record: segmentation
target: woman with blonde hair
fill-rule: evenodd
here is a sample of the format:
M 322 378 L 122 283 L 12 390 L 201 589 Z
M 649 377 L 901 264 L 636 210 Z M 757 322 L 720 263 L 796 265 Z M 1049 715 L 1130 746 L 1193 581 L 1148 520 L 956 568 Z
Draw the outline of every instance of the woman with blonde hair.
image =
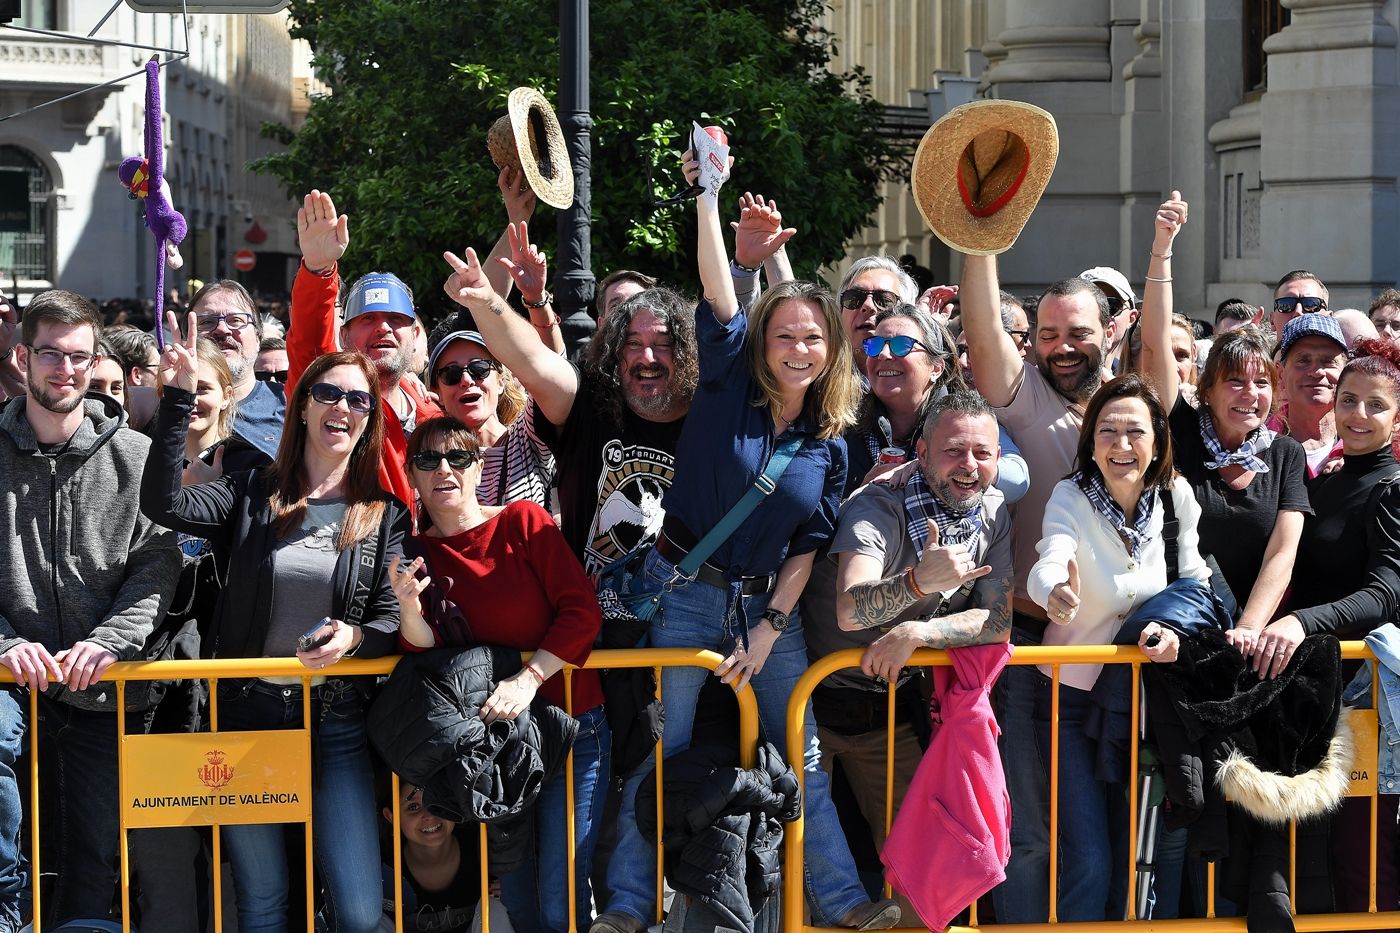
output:
M 675 478 L 665 500 L 661 535 L 642 565 L 640 589 L 660 600 L 648 634 L 651 646 L 711 649 L 727 656 L 715 673 L 739 689 L 752 681 L 766 740 L 785 749 L 787 704 L 808 663 L 797 606 L 818 549 L 832 537 L 846 478 L 847 452 L 842 435 L 855 423 L 861 388 L 836 299 L 819 283 L 785 282 L 774 285 L 746 312 L 736 300 L 714 199 L 699 199 L 699 268 L 706 297 L 695 309 L 700 378 L 677 446 Z M 805 761 L 791 764 L 805 769 L 806 859 L 809 901 L 816 925 L 882 930 L 898 923 L 900 909 L 893 901 L 871 902 L 864 891 L 830 797 L 809 702 L 805 719 Z M 609 866 L 610 903 L 591 933 L 634 933 L 645 924 L 655 892 L 655 847 L 640 836 L 634 815 L 635 793 L 650 765 L 644 764 L 624 784 L 618 843 Z M 663 742 L 667 758 L 688 748 L 705 671 L 671 666 L 661 673 L 666 711 Z M 691 576 L 679 571 L 693 549 L 717 527 L 730 532 Z M 737 523 L 730 512 L 765 477 L 772 490 Z M 692 183 L 700 168 L 688 153 L 684 172 Z

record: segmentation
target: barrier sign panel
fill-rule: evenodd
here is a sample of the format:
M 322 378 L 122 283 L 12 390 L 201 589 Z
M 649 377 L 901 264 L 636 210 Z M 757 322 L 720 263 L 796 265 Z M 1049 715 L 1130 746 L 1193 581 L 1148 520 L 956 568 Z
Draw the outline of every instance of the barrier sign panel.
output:
M 1374 795 L 1377 789 L 1378 746 L 1379 734 L 1378 713 L 1373 709 L 1352 709 L 1343 711 L 1343 715 L 1350 715 L 1355 750 L 1350 772 L 1350 780 L 1347 795 L 1364 797 Z
M 306 822 L 311 813 L 310 760 L 308 736 L 304 730 L 125 736 L 122 755 L 125 826 L 129 828 Z

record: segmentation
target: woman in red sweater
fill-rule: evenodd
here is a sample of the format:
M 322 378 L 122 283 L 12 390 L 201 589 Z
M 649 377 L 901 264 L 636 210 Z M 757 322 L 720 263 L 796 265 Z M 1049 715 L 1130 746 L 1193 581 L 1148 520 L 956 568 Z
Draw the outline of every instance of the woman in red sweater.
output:
M 482 468 L 479 441 L 466 425 L 452 417 L 438 417 L 420 424 L 408 442 L 409 478 L 432 525 L 412 542 L 419 555 L 410 564 L 390 566 L 402 613 L 400 636 L 406 650 L 491 644 L 533 652 L 531 660 L 518 674 L 500 681 L 480 712 L 484 720 L 515 719 L 538 695 L 576 716 L 580 726 L 573 750 L 575 848 L 574 853 L 577 929 L 587 929 L 591 920 L 589 875 L 609 774 L 610 736 L 604 715 L 602 686 L 596 671 L 580 670 L 572 674 L 571 704 L 567 703 L 562 668 L 586 662 L 602 622 L 593 586 L 550 516 L 533 501 L 517 501 L 501 507 L 484 507 L 476 499 Z M 523 868 L 501 875 L 502 897 L 515 930 L 567 931 L 569 906 L 566 825 L 566 770 L 562 769 L 543 786 L 537 802 L 534 856 Z M 425 620 L 418 599 L 433 577 L 441 581 L 447 599 L 463 610 L 456 618 Z M 418 575 L 425 565 L 430 578 Z

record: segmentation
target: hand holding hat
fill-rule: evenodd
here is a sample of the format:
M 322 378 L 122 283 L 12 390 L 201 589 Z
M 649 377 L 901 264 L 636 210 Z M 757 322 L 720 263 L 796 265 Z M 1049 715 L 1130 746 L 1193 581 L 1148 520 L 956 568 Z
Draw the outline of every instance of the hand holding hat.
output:
M 487 144 L 493 160 L 499 168 L 522 171 L 529 188 L 545 203 L 562 210 L 570 207 L 574 199 L 574 177 L 561 125 L 547 99 L 533 88 L 523 87 L 512 90 L 508 100 L 508 115 L 497 120 L 488 133 Z

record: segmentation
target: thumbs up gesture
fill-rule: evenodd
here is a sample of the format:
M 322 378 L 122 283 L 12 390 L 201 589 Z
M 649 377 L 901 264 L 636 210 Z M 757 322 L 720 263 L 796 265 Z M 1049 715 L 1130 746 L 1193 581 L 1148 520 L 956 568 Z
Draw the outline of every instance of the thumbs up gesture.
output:
M 1069 577 L 1067 581 L 1058 585 L 1051 591 L 1046 607 L 1052 622 L 1066 625 L 1074 619 L 1080 604 L 1080 576 L 1076 558 L 1071 557 L 1068 566 Z
M 967 582 L 981 577 L 991 572 L 991 565 L 977 566 L 966 546 L 960 543 L 941 547 L 938 525 L 931 519 L 928 523 L 928 542 L 918 564 L 914 569 L 914 576 L 920 590 L 926 593 L 947 592 L 958 588 Z

